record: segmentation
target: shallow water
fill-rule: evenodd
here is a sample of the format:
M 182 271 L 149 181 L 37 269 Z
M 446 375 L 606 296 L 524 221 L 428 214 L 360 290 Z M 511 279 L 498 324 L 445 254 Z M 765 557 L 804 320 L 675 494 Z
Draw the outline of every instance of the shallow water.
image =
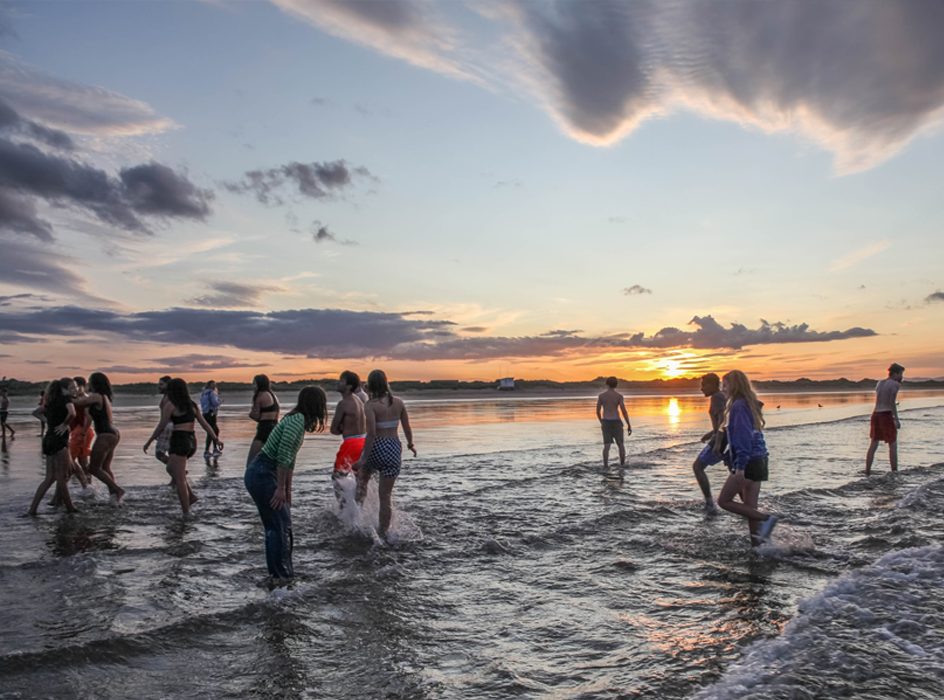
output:
M 338 438 L 311 435 L 299 455 L 293 510 L 298 580 L 290 589 L 267 590 L 261 524 L 241 481 L 249 438 L 248 397 L 229 397 L 220 420 L 226 451 L 217 461 L 190 460 L 190 474 L 200 499 L 185 522 L 161 464 L 139 450 L 156 421 L 155 397 L 120 397 L 114 413 L 123 438 L 113 468 L 128 493 L 123 507 L 112 506 L 102 485 L 71 489 L 82 512 L 72 517 L 41 505 L 39 518 L 21 518 L 43 473 L 35 420 L 14 410 L 19 437 L 0 452 L 0 602 L 0 698 L 268 698 L 272 697 L 537 698 L 944 698 L 943 535 L 944 531 L 943 396 L 902 392 L 901 473 L 890 475 L 881 448 L 872 479 L 861 478 L 872 396 L 857 393 L 765 395 L 772 479 L 763 486 L 760 505 L 783 514 L 771 544 L 751 552 L 745 523 L 731 514 L 705 517 L 690 469 L 708 424 L 704 397 L 632 397 L 628 402 L 635 432 L 628 442 L 628 468 L 603 470 L 593 398 L 409 401 L 420 458 L 407 460 L 396 488 L 392 547 L 375 545 L 376 499 L 369 499 L 365 513 L 337 509 L 329 476 Z M 725 474 L 718 466 L 709 471 L 716 492 Z

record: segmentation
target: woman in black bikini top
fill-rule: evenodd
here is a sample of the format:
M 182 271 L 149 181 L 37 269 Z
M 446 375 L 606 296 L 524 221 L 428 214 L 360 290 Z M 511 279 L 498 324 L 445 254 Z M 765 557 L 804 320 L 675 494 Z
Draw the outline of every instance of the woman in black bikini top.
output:
M 79 397 L 74 400 L 75 404 L 86 408 L 93 421 L 96 434 L 89 460 L 89 472 L 107 486 L 110 493 L 119 504 L 126 491 L 118 486 L 111 466 L 115 450 L 120 440 L 120 434 L 113 424 L 111 406 L 113 399 L 113 394 L 109 379 L 104 373 L 96 372 L 91 375 L 88 382 L 89 392 L 87 396 Z
M 253 382 L 255 389 L 252 407 L 248 417 L 258 422 L 256 433 L 250 447 L 247 459 L 247 466 L 255 458 L 262 449 L 269 435 L 278 423 L 280 407 L 276 397 L 270 388 L 270 379 L 264 374 L 254 376 Z

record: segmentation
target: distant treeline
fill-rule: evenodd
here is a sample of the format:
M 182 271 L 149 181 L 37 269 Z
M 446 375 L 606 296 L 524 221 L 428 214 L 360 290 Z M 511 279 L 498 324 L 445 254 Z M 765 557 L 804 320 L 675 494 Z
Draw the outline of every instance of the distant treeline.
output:
M 792 381 L 770 380 L 757 380 L 752 383 L 758 390 L 870 390 L 874 388 L 877 380 L 871 379 L 851 380 L 843 378 L 828 380 L 816 380 L 801 378 Z M 391 381 L 391 387 L 394 392 L 453 391 L 497 391 L 498 381 L 475 381 L 443 380 L 415 381 Z M 643 380 L 619 380 L 619 389 L 658 391 L 698 391 L 701 377 Z M 605 387 L 605 376 L 588 381 L 562 382 L 547 380 L 515 379 L 515 389 L 523 391 L 536 390 L 557 390 L 564 391 L 597 390 Z M 332 378 L 299 380 L 288 382 L 271 382 L 274 391 L 289 393 L 310 385 L 320 386 L 327 391 L 335 391 L 337 380 Z M 6 386 L 11 396 L 39 395 L 45 389 L 45 382 L 29 382 L 3 378 L 0 382 L 0 386 Z M 157 382 L 139 382 L 114 386 L 114 392 L 124 394 L 157 394 Z M 252 391 L 253 385 L 248 382 L 233 382 L 217 381 L 219 393 Z M 910 381 L 906 379 L 904 383 L 910 388 L 927 389 L 944 389 L 944 380 Z M 205 382 L 190 382 L 189 387 L 192 394 L 200 394 Z

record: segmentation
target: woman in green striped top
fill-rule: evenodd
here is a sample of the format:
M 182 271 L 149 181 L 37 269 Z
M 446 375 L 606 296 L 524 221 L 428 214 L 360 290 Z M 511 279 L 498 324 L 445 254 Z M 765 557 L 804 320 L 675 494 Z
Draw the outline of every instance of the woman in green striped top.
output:
M 296 407 L 286 415 L 272 431 L 262 450 L 248 465 L 244 479 L 246 487 L 256 504 L 265 529 L 266 560 L 269 573 L 274 579 L 293 579 L 292 552 L 293 543 L 290 512 L 292 477 L 297 454 L 302 445 L 305 432 L 320 432 L 324 430 L 327 411 L 325 393 L 321 388 L 310 386 L 300 390 Z

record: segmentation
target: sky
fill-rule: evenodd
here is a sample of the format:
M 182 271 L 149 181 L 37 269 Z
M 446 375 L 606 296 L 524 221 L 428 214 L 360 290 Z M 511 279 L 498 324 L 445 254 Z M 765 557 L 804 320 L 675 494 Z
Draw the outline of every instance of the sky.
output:
M 283 381 L 383 368 L 391 379 L 589 379 L 612 374 L 629 379 L 667 378 L 738 369 L 763 379 L 881 378 L 892 361 L 907 366 L 906 377 L 944 378 L 944 41 L 944 3 L 900 0 L 659 0 L 654 2 L 487 0 L 242 0 L 139 2 L 30 2 L 0 4 L 0 375 L 33 381 L 104 370 L 115 383 L 153 381 L 160 375 L 248 382 L 258 372 Z

